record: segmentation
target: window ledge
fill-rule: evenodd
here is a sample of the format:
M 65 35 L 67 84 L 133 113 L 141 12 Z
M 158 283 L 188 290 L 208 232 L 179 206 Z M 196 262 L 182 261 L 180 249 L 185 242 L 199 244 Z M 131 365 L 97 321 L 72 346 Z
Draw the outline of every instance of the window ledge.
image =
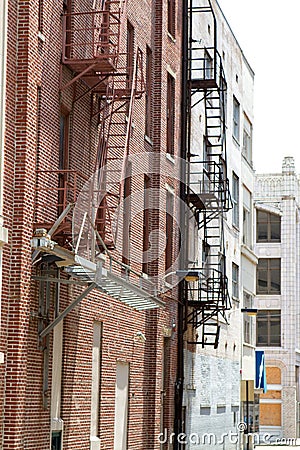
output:
M 248 247 L 247 245 L 243 244 L 241 246 L 241 254 L 245 256 L 249 261 L 256 265 L 258 264 L 258 259 L 256 255 L 253 251 L 253 250 Z
M 175 44 L 176 43 L 176 39 L 168 30 L 167 34 L 170 40 Z
M 233 140 L 236 145 L 237 145 L 239 149 L 240 151 L 240 144 L 237 138 L 233 135 L 232 136 Z
M 174 156 L 167 152 L 166 155 L 166 159 L 168 159 L 171 163 L 175 164 L 175 160 Z
M 38 32 L 37 36 L 40 41 L 44 43 L 45 43 L 46 39 L 44 35 L 41 31 L 38 31 Z
M 247 347 L 254 350 L 256 349 L 256 346 L 252 344 L 246 343 L 248 342 L 243 341 L 243 346 Z M 245 356 L 244 354 L 243 356 Z
M 152 146 L 153 146 L 153 142 L 149 136 L 145 134 L 144 136 L 144 140 L 149 144 Z
M 239 233 L 240 231 L 239 227 L 236 225 L 232 223 L 232 227 L 234 230 L 235 231 Z

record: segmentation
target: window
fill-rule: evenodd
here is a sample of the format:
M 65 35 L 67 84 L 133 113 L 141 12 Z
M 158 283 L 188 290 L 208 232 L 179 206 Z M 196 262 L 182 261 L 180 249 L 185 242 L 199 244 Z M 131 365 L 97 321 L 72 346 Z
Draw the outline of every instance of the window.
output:
M 100 405 L 101 378 L 101 371 L 102 349 L 102 322 L 94 322 L 93 327 L 93 336 L 92 359 L 92 375 L 91 398 L 91 431 L 90 429 L 91 436 L 99 436 Z
M 146 53 L 146 92 L 145 97 L 146 111 L 145 118 L 145 134 L 150 138 L 152 138 L 152 53 L 151 49 L 147 46 Z
M 173 77 L 168 73 L 167 80 L 167 153 L 174 155 L 174 140 L 175 108 L 175 81 Z
M 281 260 L 278 258 L 273 258 L 269 259 L 259 259 L 257 267 L 257 294 L 280 294 L 281 280 Z
M 173 249 L 173 218 L 174 210 L 173 212 L 174 206 L 174 196 L 170 191 L 166 191 L 166 236 L 165 259 L 165 270 L 168 270 L 172 265 L 173 256 L 172 258 Z
M 251 248 L 252 244 L 252 200 L 250 191 L 244 186 L 243 187 L 243 243 Z
M 43 32 L 43 0 L 39 0 L 38 5 L 38 31 Z
M 143 273 L 144 273 L 148 274 L 149 266 L 149 254 L 148 256 L 149 250 L 149 232 L 150 234 L 149 221 L 150 217 L 149 210 L 149 195 L 150 183 L 150 179 L 149 177 L 145 175 L 144 180 L 144 200 L 143 223 L 143 262 L 142 269 Z
M 66 14 L 65 21 L 66 32 L 65 35 L 65 46 L 64 55 L 66 58 L 70 58 L 71 50 L 71 41 L 72 31 L 71 14 L 70 16 L 71 10 L 71 0 L 63 0 L 63 13 Z M 41 8 L 39 12 L 39 14 L 43 15 L 43 6 L 41 3 Z M 42 22 L 40 25 L 43 26 Z M 41 15 L 40 20 L 42 17 Z
M 281 238 L 281 217 L 278 215 L 263 211 L 257 209 L 257 242 L 280 242 Z
M 131 264 L 130 263 L 130 250 L 131 228 L 131 187 L 132 181 L 131 177 L 132 171 L 132 163 L 129 161 L 126 170 L 126 177 L 124 183 L 124 201 L 123 206 L 124 204 L 123 211 L 123 238 L 122 242 L 123 246 L 122 253 L 122 262 L 127 265 Z
M 232 297 L 235 299 L 239 299 L 239 267 L 234 263 L 232 263 Z
M 263 347 L 264 346 L 272 346 L 277 347 L 281 346 L 281 310 L 259 310 L 257 316 L 256 320 L 257 326 L 257 346 Z
M 243 138 L 243 148 L 242 153 L 248 162 L 252 165 L 252 125 L 251 123 L 245 114 L 244 115 L 244 119 Z
M 239 131 L 240 125 L 240 105 L 236 98 L 234 96 L 233 99 L 233 135 L 235 139 L 239 142 L 240 134 L 240 129 Z
M 126 45 L 127 55 L 127 88 L 131 90 L 132 84 L 133 71 L 134 63 L 134 28 L 131 23 L 127 20 L 127 41 Z M 130 102 L 128 100 L 127 105 L 127 116 L 129 113 Z
M 204 60 L 204 79 L 212 79 L 213 77 L 213 61 L 210 55 L 207 51 L 205 51 Z
M 232 217 L 232 221 L 233 225 L 239 228 L 239 179 L 237 175 L 233 172 L 232 179 L 232 200 L 233 204 Z
M 175 0 L 168 0 L 168 31 L 174 38 L 175 34 Z
M 252 333 L 253 327 L 253 317 L 246 315 L 248 314 L 243 314 L 243 326 L 244 342 L 248 344 L 252 344 L 253 346 L 253 331 Z M 243 308 L 245 308 L 249 309 L 253 308 L 253 299 L 251 295 L 244 291 L 243 294 Z
M 59 189 L 58 196 L 58 214 L 61 214 L 66 206 L 66 194 L 65 190 L 67 189 L 68 174 L 67 171 L 69 168 L 69 138 L 70 118 L 69 114 L 61 114 L 60 119 L 60 132 L 59 155 L 59 171 L 58 178 Z

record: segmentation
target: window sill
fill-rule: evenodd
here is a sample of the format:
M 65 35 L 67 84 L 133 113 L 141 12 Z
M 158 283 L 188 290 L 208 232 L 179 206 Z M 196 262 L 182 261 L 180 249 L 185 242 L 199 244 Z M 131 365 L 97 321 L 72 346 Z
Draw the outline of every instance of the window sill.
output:
M 172 163 L 173 164 L 175 164 L 175 159 L 173 155 L 167 152 L 166 155 L 166 159 Z
M 250 162 L 246 155 L 242 152 L 242 155 L 243 159 L 247 164 L 251 170 L 254 170 L 253 163 L 251 160 Z
M 144 136 L 144 140 L 149 144 L 152 146 L 153 146 L 153 142 L 149 136 L 145 134 Z
M 256 292 L 256 296 L 258 296 L 262 297 L 267 296 L 280 297 L 281 295 L 281 293 L 260 293 Z
M 232 138 L 234 142 L 237 146 L 239 149 L 240 151 L 240 144 L 237 138 L 233 135 L 232 134 Z
M 44 35 L 41 31 L 38 31 L 38 32 L 37 36 L 40 41 L 44 43 L 45 43 L 46 39 Z
M 240 230 L 238 226 L 232 223 L 232 227 L 234 230 L 235 231 L 239 233 L 240 233 Z
M 244 341 L 243 342 L 243 346 L 247 347 L 253 350 L 257 349 L 255 348 L 257 347 L 253 344 L 248 343 Z
M 168 30 L 167 34 L 169 39 L 175 44 L 176 43 L 176 39 Z
M 257 343 L 256 348 L 263 348 L 269 350 L 274 350 L 272 351 L 284 348 L 281 346 L 283 345 L 278 346 L 263 344 L 258 344 Z

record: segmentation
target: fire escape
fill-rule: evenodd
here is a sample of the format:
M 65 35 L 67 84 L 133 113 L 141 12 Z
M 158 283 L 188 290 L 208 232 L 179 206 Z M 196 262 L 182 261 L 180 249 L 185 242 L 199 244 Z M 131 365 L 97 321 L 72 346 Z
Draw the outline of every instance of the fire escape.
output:
M 191 0 L 189 10 L 188 84 L 188 112 L 187 185 L 186 200 L 197 222 L 199 231 L 202 237 L 202 262 L 201 267 L 189 267 L 185 278 L 186 300 L 185 328 L 192 327 L 192 337 L 188 343 L 199 344 L 203 347 L 208 346 L 218 347 L 220 328 L 220 318 L 226 321 L 226 312 L 230 307 L 230 299 L 228 293 L 228 283 L 226 272 L 223 220 L 224 215 L 231 207 L 231 201 L 227 174 L 226 151 L 226 83 L 222 60 L 217 48 L 217 28 L 215 15 L 210 1 L 203 6 Z M 202 131 L 192 129 L 192 115 L 196 108 L 201 109 L 204 118 L 200 117 Z M 202 153 L 195 147 L 194 132 L 203 137 L 203 157 L 196 156 Z M 199 38 L 199 32 L 204 35 Z M 200 147 L 198 139 L 196 146 Z M 208 30 L 205 37 L 205 28 Z
M 139 311 L 165 306 L 157 294 L 156 288 L 144 274 L 133 269 L 118 259 L 114 253 L 116 239 L 119 231 L 120 205 L 124 195 L 124 183 L 132 129 L 132 117 L 135 101 L 144 94 L 143 56 L 139 47 L 134 53 L 124 38 L 124 25 L 126 21 L 126 0 L 101 0 L 99 7 L 94 1 L 94 9 L 85 12 L 79 11 L 66 12 L 63 16 L 63 35 L 62 64 L 69 69 L 67 79 L 63 74 L 63 66 L 60 74 L 61 94 L 71 91 L 75 103 L 85 96 L 90 96 L 92 101 L 91 120 L 98 120 L 98 142 L 94 166 L 89 174 L 73 170 L 37 170 L 35 233 L 32 240 L 33 262 L 39 269 L 35 278 L 40 282 L 39 329 L 40 341 L 48 337 L 50 331 L 84 298 L 95 288 Z M 56 311 L 54 321 L 50 321 L 50 286 L 52 284 L 76 284 L 85 288 L 79 297 L 72 302 L 63 312 Z

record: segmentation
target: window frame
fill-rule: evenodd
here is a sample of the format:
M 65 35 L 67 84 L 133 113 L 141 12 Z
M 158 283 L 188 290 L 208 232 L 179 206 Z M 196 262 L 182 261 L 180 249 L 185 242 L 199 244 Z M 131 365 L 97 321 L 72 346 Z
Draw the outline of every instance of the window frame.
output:
M 176 13 L 175 15 L 176 7 L 176 0 L 167 0 L 167 13 L 168 29 L 168 33 L 174 38 L 175 38 L 176 32 Z
M 142 272 L 149 275 L 149 261 L 145 259 L 146 257 L 146 253 L 150 247 L 149 243 L 150 231 L 150 204 L 149 191 L 151 187 L 151 180 L 149 176 L 144 175 L 144 199 L 143 222 L 143 250 Z
M 153 61 L 151 48 L 147 44 L 146 49 L 146 81 L 145 104 L 145 134 L 148 138 L 152 139 L 152 117 L 153 113 L 152 108 L 152 67 Z
M 233 173 L 232 171 L 232 201 L 233 205 L 232 212 L 232 225 L 239 229 L 239 221 L 240 217 L 239 212 L 239 199 L 240 195 L 239 190 L 239 178 L 234 171 Z
M 235 300 L 239 300 L 239 267 L 236 263 L 232 262 L 232 298 Z
M 166 191 L 166 235 L 165 258 L 165 270 L 167 271 L 171 268 L 173 261 L 173 225 L 174 219 L 173 221 L 174 211 L 174 194 L 168 188 Z
M 243 244 L 251 248 L 253 244 L 252 222 L 253 209 L 252 208 L 252 194 L 249 190 L 244 184 L 243 186 L 243 227 L 242 240 Z M 248 196 L 249 200 L 249 205 L 247 204 L 246 199 L 246 195 Z
M 257 266 L 256 289 L 256 294 L 259 295 L 281 295 L 281 258 L 260 258 L 259 257 Z M 279 291 L 274 291 L 272 288 L 272 271 L 275 271 L 276 269 L 279 273 Z M 267 282 L 266 290 L 262 290 L 259 286 L 259 280 L 262 279 L 258 273 L 263 271 L 267 272 L 267 278 L 266 282 Z M 279 261 L 279 269 L 271 267 L 271 262 L 275 262 L 273 261 Z M 267 261 L 267 267 L 259 267 L 261 261 Z
M 236 98 L 237 97 L 233 96 L 233 117 L 232 134 L 235 140 L 239 143 L 240 141 L 240 104 Z
M 269 211 L 265 211 L 258 209 L 256 211 L 256 242 L 259 243 L 280 243 L 281 241 L 281 216 L 276 214 Z M 279 231 L 279 238 L 272 238 L 272 217 L 280 218 L 279 219 L 280 228 Z M 267 225 L 267 238 L 265 239 L 259 239 L 259 227 L 262 223 L 266 223 Z M 260 213 L 267 214 L 267 221 L 265 222 L 260 221 L 260 225 L 259 222 L 259 214 L 262 214 Z
M 246 114 L 244 113 L 243 137 L 243 141 L 242 154 L 252 167 L 252 147 L 253 131 L 253 127 L 251 122 L 248 118 Z
M 281 337 L 282 333 L 281 326 L 281 310 L 280 309 L 276 310 L 259 310 L 257 314 L 256 321 L 256 347 L 282 347 L 282 341 Z M 267 342 L 259 342 L 259 324 L 266 321 L 267 335 L 263 335 L 267 337 Z M 272 332 L 272 322 L 274 323 L 279 322 L 280 333 L 279 338 L 279 342 L 274 342 L 272 339 Z
M 166 118 L 167 122 L 166 126 L 167 130 L 166 143 L 167 145 L 166 152 L 174 157 L 175 141 L 175 135 L 174 137 L 175 129 L 175 79 L 168 71 L 167 73 L 167 105 Z

